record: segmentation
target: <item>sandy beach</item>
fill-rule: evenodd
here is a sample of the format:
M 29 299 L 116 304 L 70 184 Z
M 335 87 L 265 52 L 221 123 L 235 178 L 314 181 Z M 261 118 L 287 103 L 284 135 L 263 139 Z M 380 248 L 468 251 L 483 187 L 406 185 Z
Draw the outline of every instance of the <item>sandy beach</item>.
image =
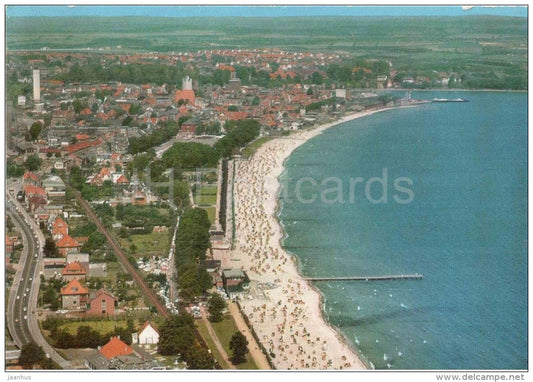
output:
M 272 360 L 277 369 L 311 369 L 315 370 L 368 369 L 360 358 L 347 344 L 343 337 L 326 322 L 322 314 L 320 293 L 298 273 L 295 258 L 284 251 L 280 243 L 284 233 L 276 217 L 279 186 L 278 178 L 284 170 L 284 162 L 297 147 L 333 126 L 388 109 L 381 109 L 352 114 L 334 122 L 311 129 L 298 131 L 287 137 L 276 138 L 265 143 L 250 160 L 240 160 L 236 161 L 235 186 L 234 192 L 236 239 L 234 250 L 230 254 L 230 259 L 226 259 L 226 265 L 245 270 L 249 276 L 252 288 L 259 292 L 262 298 L 240 299 L 241 305 L 264 347 L 273 355 Z

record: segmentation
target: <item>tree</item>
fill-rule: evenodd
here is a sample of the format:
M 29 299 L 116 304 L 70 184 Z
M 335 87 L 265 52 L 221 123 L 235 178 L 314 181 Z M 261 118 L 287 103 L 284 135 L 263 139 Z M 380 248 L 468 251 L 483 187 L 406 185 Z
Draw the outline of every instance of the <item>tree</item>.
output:
M 187 369 L 192 370 L 210 370 L 214 369 L 214 362 L 213 358 L 207 349 L 203 349 L 197 345 L 195 345 L 187 351 L 186 355 Z
M 218 293 L 214 293 L 208 303 L 208 309 L 210 316 L 210 321 L 215 322 L 219 322 L 223 319 L 223 315 L 222 312 L 226 306 L 226 304 L 224 300 Z
M 318 71 L 314 71 L 312 75 L 312 83 L 318 85 L 324 84 L 323 83 L 323 77 Z
M 73 105 L 75 113 L 78 114 L 84 109 L 84 104 L 78 99 L 77 99 L 73 101 Z
M 77 336 L 80 342 L 80 347 L 85 348 L 85 347 L 90 348 L 97 348 L 101 344 L 102 340 L 99 332 L 93 329 L 89 326 L 84 325 L 77 328 Z
M 247 347 L 248 342 L 245 336 L 238 330 L 232 337 L 230 341 L 230 345 L 229 346 L 233 353 L 232 359 L 231 360 L 233 364 L 238 364 L 244 362 L 246 353 L 249 351 Z
M 43 247 L 43 253 L 45 257 L 53 257 L 57 256 L 58 252 L 58 250 L 56 244 L 52 238 L 48 237 L 47 237 L 45 241 L 45 245 Z
M 158 353 L 162 355 L 176 355 L 181 354 L 185 356 L 187 352 L 194 344 L 194 321 L 191 315 L 184 314 L 186 315 L 173 316 L 164 322 L 159 331 Z
M 46 358 L 43 349 L 34 342 L 33 341 L 23 345 L 19 357 L 19 364 L 25 369 L 31 369 L 36 364 L 40 363 Z
M 28 156 L 28 157 L 24 164 L 28 171 L 36 171 L 40 168 L 42 161 L 37 155 L 30 155 L 32 156 Z
M 40 121 L 37 121 L 32 124 L 29 130 L 30 137 L 31 141 L 35 141 L 41 133 L 43 125 L 42 124 Z

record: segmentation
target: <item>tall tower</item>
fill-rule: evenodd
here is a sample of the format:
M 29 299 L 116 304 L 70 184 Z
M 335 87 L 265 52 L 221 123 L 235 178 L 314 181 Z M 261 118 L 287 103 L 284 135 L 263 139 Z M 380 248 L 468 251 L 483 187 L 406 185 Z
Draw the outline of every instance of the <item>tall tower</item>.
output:
M 36 103 L 40 102 L 40 70 L 38 69 L 34 69 L 33 72 L 33 97 L 34 103 Z
M 189 76 L 185 76 L 187 77 L 183 78 L 182 85 L 182 90 L 192 90 L 193 88 L 192 84 L 192 80 Z

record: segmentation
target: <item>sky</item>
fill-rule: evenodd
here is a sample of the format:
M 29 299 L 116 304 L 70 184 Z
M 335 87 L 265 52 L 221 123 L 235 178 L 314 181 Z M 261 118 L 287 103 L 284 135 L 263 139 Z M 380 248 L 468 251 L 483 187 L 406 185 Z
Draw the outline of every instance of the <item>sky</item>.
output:
M 286 6 L 250 6 L 242 5 L 230 6 L 226 5 L 222 6 L 206 5 L 201 6 L 137 5 L 128 6 L 120 5 L 99 5 L 95 6 L 79 5 L 72 6 L 60 5 L 39 6 L 35 5 L 7 5 L 6 10 L 7 17 L 34 16 L 144 16 L 167 17 L 206 17 L 229 16 L 252 17 L 301 16 L 443 16 L 486 15 L 509 16 L 527 17 L 527 7 L 523 6 L 514 7 L 508 6 L 489 7 L 477 6 L 472 7 L 450 6 L 382 6 L 371 5 L 365 6 L 310 6 L 306 5 Z

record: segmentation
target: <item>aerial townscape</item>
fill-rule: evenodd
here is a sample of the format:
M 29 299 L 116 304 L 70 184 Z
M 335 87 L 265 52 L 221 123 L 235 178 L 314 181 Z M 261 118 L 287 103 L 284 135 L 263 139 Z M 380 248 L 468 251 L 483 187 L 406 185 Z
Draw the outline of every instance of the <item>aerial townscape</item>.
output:
M 456 36 L 452 47 L 442 48 L 440 39 L 424 50 L 414 40 L 411 47 L 399 42 L 397 51 L 389 52 L 390 38 L 377 34 L 375 47 L 361 31 L 350 35 L 339 33 L 339 46 L 322 35 L 315 18 L 297 20 L 307 25 L 308 44 L 293 30 L 276 42 L 277 31 L 263 18 L 255 27 L 246 21 L 225 39 L 219 31 L 232 25 L 226 18 L 210 18 L 193 33 L 189 29 L 202 18 L 186 19 L 174 34 L 164 32 L 173 18 L 147 17 L 145 24 L 124 16 L 125 24 L 117 27 L 121 17 L 89 17 L 79 22 L 79 30 L 65 17 L 37 17 L 9 16 L 6 22 L 5 82 L 5 262 L 6 338 L 5 361 L 6 369 L 129 370 L 360 370 L 395 367 L 389 352 L 376 360 L 351 344 L 328 319 L 323 282 L 343 283 L 343 279 L 302 271 L 306 267 L 283 242 L 291 228 L 280 223 L 280 181 L 293 151 L 301 155 L 309 140 L 330 134 L 332 127 L 364 120 L 396 110 L 468 107 L 456 102 L 472 101 L 464 90 L 488 89 L 521 91 L 527 89 L 527 20 L 513 17 L 513 27 L 503 31 L 483 17 L 472 19 L 472 36 Z M 427 281 L 417 267 L 411 266 L 401 272 L 385 266 L 375 282 L 417 285 Z M 413 22 L 421 30 L 428 25 L 400 16 L 392 24 Z M 438 58 L 450 52 L 449 61 L 423 59 L 433 51 Z M 344 272 L 361 276 L 371 285 L 364 268 Z M 326 153 L 307 161 L 327 161 Z M 91 24 L 103 32 L 91 35 Z M 445 22 L 435 23 L 438 30 L 445 30 Z M 395 182 L 396 191 L 410 193 Z M 304 243 L 293 248 L 315 248 Z

